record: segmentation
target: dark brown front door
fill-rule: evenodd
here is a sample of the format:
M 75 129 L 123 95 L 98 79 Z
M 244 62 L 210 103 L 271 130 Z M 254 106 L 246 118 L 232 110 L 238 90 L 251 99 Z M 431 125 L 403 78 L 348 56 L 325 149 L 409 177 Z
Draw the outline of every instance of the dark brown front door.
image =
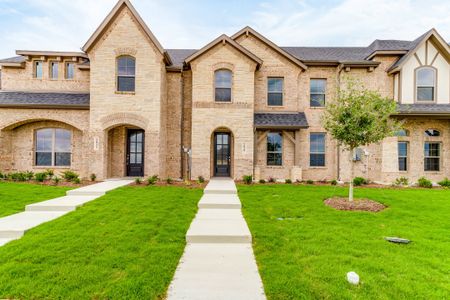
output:
M 138 177 L 144 176 L 144 130 L 128 129 L 127 134 L 127 176 Z
M 214 176 L 223 177 L 229 177 L 230 173 L 231 165 L 230 167 L 231 157 L 230 147 L 231 143 L 231 137 L 229 133 L 215 133 L 214 136 Z

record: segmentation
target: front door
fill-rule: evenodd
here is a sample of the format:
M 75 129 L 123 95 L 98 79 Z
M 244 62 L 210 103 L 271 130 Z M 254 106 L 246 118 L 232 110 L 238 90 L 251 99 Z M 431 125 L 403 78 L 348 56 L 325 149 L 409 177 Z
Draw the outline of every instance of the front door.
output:
M 128 129 L 127 134 L 127 162 L 126 160 L 127 168 L 127 176 L 134 177 L 140 177 L 144 176 L 144 130 Z
M 231 137 L 229 133 L 215 133 L 214 138 L 214 176 L 223 177 L 230 177 L 230 171 L 231 153 L 230 151 Z

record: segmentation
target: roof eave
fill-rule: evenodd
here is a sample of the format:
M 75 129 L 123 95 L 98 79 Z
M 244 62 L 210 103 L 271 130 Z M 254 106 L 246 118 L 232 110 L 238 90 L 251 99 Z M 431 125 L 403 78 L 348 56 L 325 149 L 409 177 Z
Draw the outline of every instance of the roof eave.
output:
M 90 105 L 64 105 L 36 104 L 1 104 L 0 102 L 0 108 L 12 108 L 33 109 L 60 109 L 81 110 L 88 110 L 90 109 Z
M 266 130 L 275 129 L 279 129 L 277 130 L 284 129 L 289 129 L 293 130 L 298 129 L 304 129 L 309 128 L 309 125 L 254 125 L 255 129 L 268 129 Z
M 402 55 L 407 53 L 409 51 L 405 50 L 377 50 L 373 52 L 372 53 L 364 59 L 369 60 L 370 60 L 374 57 L 378 55 Z
M 8 67 L 19 68 L 23 68 L 25 67 L 25 63 L 0 63 L 0 66 L 3 67 Z
M 25 50 L 16 50 L 16 54 L 18 55 L 25 56 L 50 56 L 55 57 L 59 56 L 66 57 L 77 57 L 88 58 L 87 54 L 83 52 L 75 52 L 55 51 L 45 51 Z

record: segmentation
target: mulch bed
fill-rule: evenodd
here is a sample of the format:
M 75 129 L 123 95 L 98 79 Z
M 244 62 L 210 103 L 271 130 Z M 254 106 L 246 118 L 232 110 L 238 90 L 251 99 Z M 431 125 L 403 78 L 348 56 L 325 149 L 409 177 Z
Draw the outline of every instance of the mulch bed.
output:
M 336 197 L 325 199 L 324 204 L 337 210 L 352 211 L 361 211 L 378 212 L 383 210 L 388 207 L 384 205 L 375 201 L 367 199 L 356 199 L 352 202 L 348 201 L 348 198 Z
M 156 183 L 152 185 L 148 185 L 147 181 L 143 180 L 141 184 L 137 184 L 136 182 L 131 183 L 129 186 L 137 187 L 141 187 L 162 186 L 172 186 L 188 188 L 195 189 L 199 189 L 197 188 L 203 189 L 205 188 L 208 182 L 199 183 L 195 181 L 192 181 L 188 182 L 175 180 L 171 183 L 169 184 L 165 181 L 159 181 Z
M 69 182 L 62 180 L 57 184 L 56 184 L 51 180 L 46 180 L 43 182 L 39 182 L 34 180 L 26 181 L 19 181 L 3 180 L 3 182 L 19 183 L 24 184 L 40 185 L 51 186 L 56 186 L 69 187 L 78 188 L 94 184 L 101 182 L 102 181 L 93 181 L 95 182 L 84 180 L 86 181 L 81 181 L 81 183 L 80 184 L 76 184 L 71 182 Z

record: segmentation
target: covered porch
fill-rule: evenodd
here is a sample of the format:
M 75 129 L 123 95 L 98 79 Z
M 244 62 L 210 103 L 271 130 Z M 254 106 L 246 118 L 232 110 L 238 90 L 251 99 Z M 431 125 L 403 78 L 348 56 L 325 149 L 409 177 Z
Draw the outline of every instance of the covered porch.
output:
M 254 176 L 254 180 L 267 180 L 271 178 L 280 180 L 289 179 L 293 181 L 301 181 L 303 177 L 302 174 L 302 142 L 301 138 L 304 130 L 309 127 L 305 114 L 301 113 L 255 113 L 255 130 L 254 137 L 255 141 Z

